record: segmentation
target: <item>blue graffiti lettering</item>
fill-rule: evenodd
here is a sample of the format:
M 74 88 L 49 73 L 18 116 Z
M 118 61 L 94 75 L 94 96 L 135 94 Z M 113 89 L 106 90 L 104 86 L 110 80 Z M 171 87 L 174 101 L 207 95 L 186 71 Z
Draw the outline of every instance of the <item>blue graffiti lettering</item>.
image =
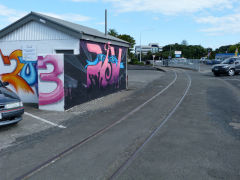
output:
M 20 74 L 21 77 L 31 86 L 35 85 L 37 82 L 37 73 L 36 66 L 37 62 L 35 61 L 25 61 L 21 58 L 23 57 L 19 57 L 20 62 L 24 64 L 24 66 L 21 71 Z
M 106 55 L 102 54 L 98 54 L 96 59 L 93 61 L 86 60 L 87 64 L 85 67 L 87 69 L 88 66 L 93 66 L 97 65 L 101 60 L 103 63 L 106 58 Z M 111 62 L 112 64 L 116 64 L 117 67 L 118 59 L 115 57 L 117 56 L 110 56 L 108 62 Z M 124 65 L 122 61 L 120 64 L 120 68 L 123 69 L 124 67 Z

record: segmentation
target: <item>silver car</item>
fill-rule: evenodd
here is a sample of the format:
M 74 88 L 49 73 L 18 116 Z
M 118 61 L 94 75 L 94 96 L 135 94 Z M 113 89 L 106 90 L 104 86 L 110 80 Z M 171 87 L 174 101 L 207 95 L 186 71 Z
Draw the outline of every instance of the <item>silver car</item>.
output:
M 0 80 L 0 126 L 3 126 L 11 124 L 15 124 L 22 120 L 22 114 L 24 113 L 24 109 L 23 104 L 19 97 L 16 94 L 6 87 L 10 83 L 6 82 L 1 82 Z
M 232 76 L 236 74 L 239 74 L 240 72 L 240 57 L 230 57 L 232 58 L 228 58 L 223 61 L 219 64 L 213 65 L 212 67 L 212 71 L 215 76 L 219 76 L 221 74 L 226 74 L 230 76 Z

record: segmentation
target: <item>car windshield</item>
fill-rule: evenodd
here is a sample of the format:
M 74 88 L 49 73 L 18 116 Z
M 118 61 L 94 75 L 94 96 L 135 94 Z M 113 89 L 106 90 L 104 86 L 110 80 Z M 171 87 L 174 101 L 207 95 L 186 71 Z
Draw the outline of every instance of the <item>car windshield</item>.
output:
M 227 59 L 221 62 L 221 64 L 233 64 L 236 59 L 230 58 Z

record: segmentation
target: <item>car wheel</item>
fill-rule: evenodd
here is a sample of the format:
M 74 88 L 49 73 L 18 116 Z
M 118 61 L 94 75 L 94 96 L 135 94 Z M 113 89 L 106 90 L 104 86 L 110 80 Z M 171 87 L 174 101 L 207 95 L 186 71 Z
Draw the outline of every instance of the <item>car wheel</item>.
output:
M 230 69 L 228 72 L 229 77 L 230 76 L 234 76 L 235 74 L 235 70 L 234 69 Z
M 220 76 L 218 75 L 220 74 L 215 72 L 214 75 L 216 76 Z

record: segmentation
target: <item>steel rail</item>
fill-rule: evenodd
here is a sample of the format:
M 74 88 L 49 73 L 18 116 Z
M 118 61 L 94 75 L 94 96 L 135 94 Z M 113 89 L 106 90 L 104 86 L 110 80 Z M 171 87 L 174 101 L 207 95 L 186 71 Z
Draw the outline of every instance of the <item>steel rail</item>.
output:
M 93 139 L 98 136 L 102 134 L 113 127 L 125 120 L 130 116 L 137 112 L 149 103 L 155 99 L 160 95 L 163 93 L 176 82 L 178 76 L 175 70 L 174 72 L 174 78 L 167 86 L 152 97 L 151 98 L 132 110 L 120 119 L 109 125 L 108 125 L 101 129 L 95 132 L 89 136 L 85 138 L 79 142 L 73 145 L 61 152 L 44 162 L 37 166 L 32 169 L 31 170 L 16 178 L 14 179 L 17 180 L 23 180 L 27 179 L 31 177 L 35 174 L 59 160 L 68 154 L 73 151 L 77 148 Z
M 191 77 L 186 73 L 185 73 L 189 81 L 183 95 L 180 99 L 176 105 L 172 110 L 160 124 L 145 140 L 128 158 L 125 162 L 123 162 L 119 168 L 113 173 L 109 179 L 110 180 L 112 180 L 116 178 L 122 173 L 126 170 L 126 169 L 135 159 L 137 155 L 147 144 L 156 134 L 164 125 L 172 116 L 176 111 L 179 107 L 183 101 L 185 97 L 189 91 L 190 88 L 192 83 Z

